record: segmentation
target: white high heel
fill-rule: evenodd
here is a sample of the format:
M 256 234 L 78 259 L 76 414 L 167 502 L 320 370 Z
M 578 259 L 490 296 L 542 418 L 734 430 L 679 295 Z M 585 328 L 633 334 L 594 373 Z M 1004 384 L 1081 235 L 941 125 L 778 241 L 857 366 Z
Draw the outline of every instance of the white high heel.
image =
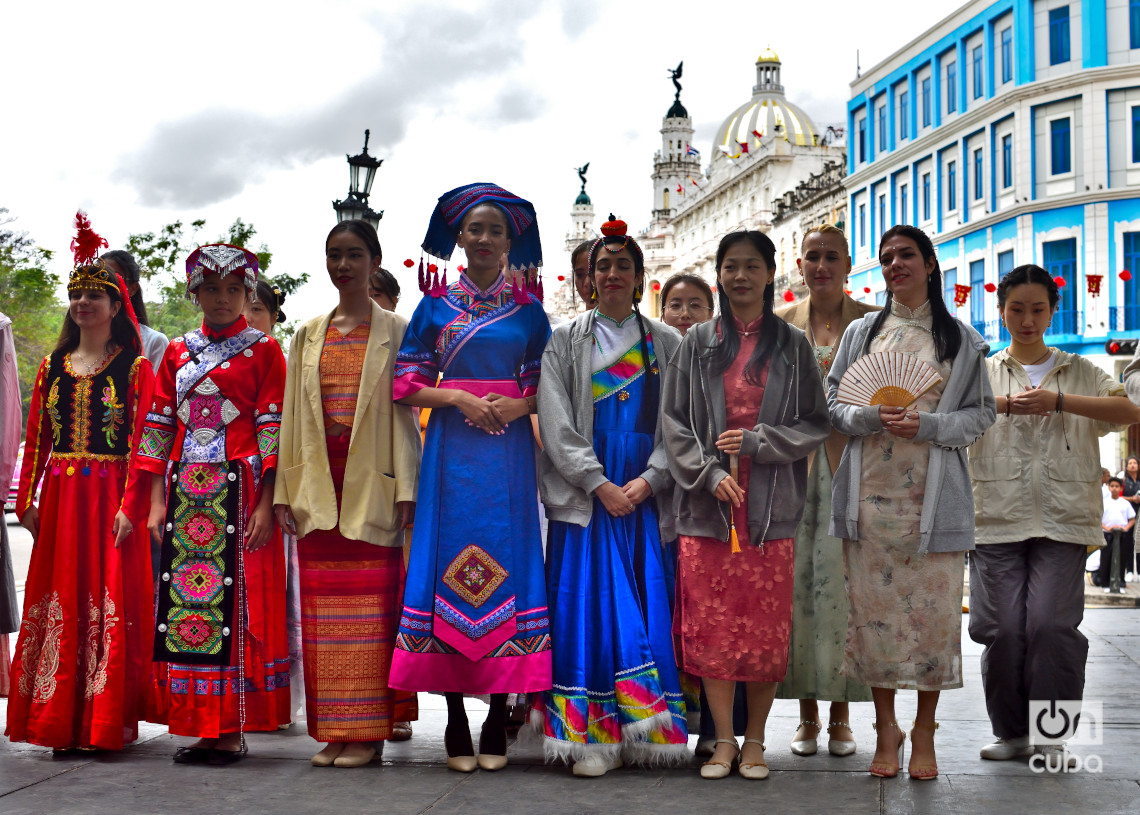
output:
M 791 742 L 791 750 L 794 754 L 802 756 L 808 756 L 816 754 L 818 750 L 818 736 L 822 728 L 818 721 L 804 720 L 799 724 L 799 728 L 810 727 L 814 728 L 816 732 L 816 737 Z
M 853 740 L 839 740 L 831 737 L 831 732 L 833 728 L 845 728 L 850 729 L 850 725 L 845 722 L 829 722 L 828 729 L 829 738 L 828 743 L 828 752 L 832 755 L 843 757 L 851 755 L 856 753 L 856 742 Z

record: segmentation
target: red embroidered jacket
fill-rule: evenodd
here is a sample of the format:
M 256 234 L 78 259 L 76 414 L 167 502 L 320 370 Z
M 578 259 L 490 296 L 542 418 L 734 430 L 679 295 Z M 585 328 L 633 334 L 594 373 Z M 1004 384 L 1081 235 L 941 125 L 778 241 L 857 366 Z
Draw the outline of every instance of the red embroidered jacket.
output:
M 154 473 L 165 475 L 168 461 L 212 463 L 247 459 L 261 476 L 276 468 L 286 367 L 284 356 L 275 340 L 250 327 L 242 316 L 221 333 L 204 327 L 171 340 L 157 374 L 152 407 L 146 418 L 136 466 Z

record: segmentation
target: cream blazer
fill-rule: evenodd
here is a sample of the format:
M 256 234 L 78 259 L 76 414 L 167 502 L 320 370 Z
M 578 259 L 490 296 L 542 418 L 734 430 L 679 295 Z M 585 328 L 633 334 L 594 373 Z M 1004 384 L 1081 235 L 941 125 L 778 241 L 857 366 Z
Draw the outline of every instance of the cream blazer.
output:
M 416 501 L 420 463 L 421 442 L 411 407 L 393 403 L 393 366 L 408 321 L 373 304 L 370 329 L 351 435 L 339 517 L 326 444 L 320 381 L 320 360 L 332 313 L 307 321 L 293 336 L 288 359 L 275 496 L 275 503 L 290 506 L 301 538 L 314 531 L 338 528 L 343 537 L 382 546 L 402 546 L 404 529 L 397 527 L 397 502 Z

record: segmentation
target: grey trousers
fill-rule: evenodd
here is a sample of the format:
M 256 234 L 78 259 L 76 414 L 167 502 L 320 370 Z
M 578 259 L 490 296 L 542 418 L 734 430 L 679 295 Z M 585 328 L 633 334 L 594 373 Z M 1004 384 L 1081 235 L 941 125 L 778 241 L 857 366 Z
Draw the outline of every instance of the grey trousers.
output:
M 1089 641 L 1077 628 L 1083 619 L 1085 546 L 1036 538 L 1020 542 L 980 545 L 970 554 L 969 633 L 974 641 L 985 646 L 981 660 L 983 686 L 994 735 L 1000 738 L 1018 738 L 1029 734 L 1028 705 L 1030 700 L 1077 700 L 1082 698 Z

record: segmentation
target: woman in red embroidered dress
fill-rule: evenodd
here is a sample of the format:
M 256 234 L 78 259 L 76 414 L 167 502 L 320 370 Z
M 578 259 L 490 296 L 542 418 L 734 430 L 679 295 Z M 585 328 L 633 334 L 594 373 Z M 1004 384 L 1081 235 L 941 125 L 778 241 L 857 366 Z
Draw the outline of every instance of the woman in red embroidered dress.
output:
M 152 373 L 120 289 L 121 282 L 93 254 L 80 258 L 69 282 L 69 307 L 57 349 L 42 362 L 33 390 L 16 513 L 34 538 L 20 635 L 12 669 L 7 732 L 12 742 L 25 741 L 65 751 L 75 748 L 117 750 L 136 738 L 149 682 L 153 597 L 146 523 L 149 476 L 128 469 L 152 390 Z M 32 504 L 42 475 L 43 483 L 39 508 Z
M 275 340 L 248 326 L 241 312 L 257 281 L 258 259 L 246 249 L 215 243 L 197 248 L 187 260 L 188 292 L 202 305 L 203 327 L 172 340 L 157 375 L 152 409 L 147 415 L 137 466 L 162 477 L 173 460 L 168 499 L 163 498 L 163 479 L 154 479 L 148 528 L 162 540 L 154 659 L 159 662 L 156 717 L 176 735 L 197 736 L 199 742 L 176 751 L 175 762 L 226 765 L 245 756 L 244 731 L 272 731 L 289 721 L 289 657 L 286 636 L 284 556 L 280 545 L 269 545 L 273 530 L 272 496 L 276 472 L 285 366 L 284 356 Z
M 721 240 L 716 257 L 721 318 L 690 327 L 669 369 L 662 403 L 666 448 L 679 495 L 676 501 L 679 556 L 674 627 L 678 658 L 685 672 L 701 677 L 718 737 L 712 757 L 700 770 L 703 778 L 725 778 L 738 757 L 741 776 L 761 780 L 769 775 L 763 751 L 767 715 L 787 666 L 792 615 L 793 539 L 805 502 L 808 457 L 827 436 L 830 428 L 825 396 L 813 353 L 803 333 L 773 316 L 775 247 L 764 233 L 732 232 Z M 748 721 L 742 749 L 736 743 L 731 719 L 736 682 L 745 682 Z

